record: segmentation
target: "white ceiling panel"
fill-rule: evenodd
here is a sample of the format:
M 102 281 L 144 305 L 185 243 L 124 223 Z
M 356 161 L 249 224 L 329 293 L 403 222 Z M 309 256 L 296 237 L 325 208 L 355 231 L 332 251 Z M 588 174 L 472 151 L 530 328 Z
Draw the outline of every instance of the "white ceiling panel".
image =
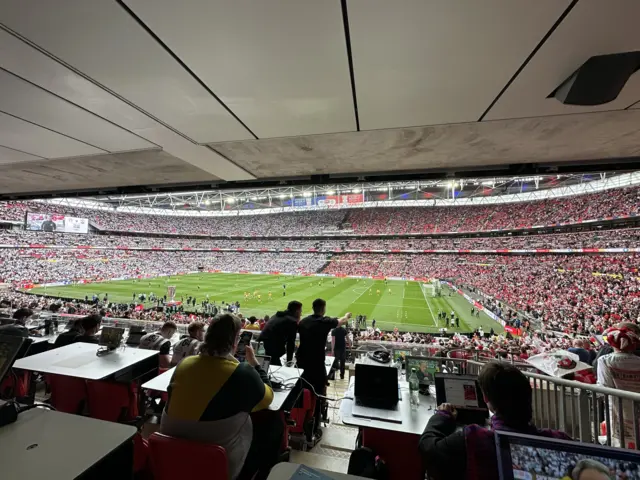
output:
M 72 104 L 3 70 L 0 70 L 0 111 L 13 115 L 111 152 L 136 150 L 155 147 L 155 145 Z
M 105 151 L 38 126 L 0 112 L 0 145 L 42 157 L 49 158 L 67 157 L 105 153 Z
M 348 0 L 348 9 L 358 105 L 361 129 L 373 129 L 477 121 L 482 114 L 569 4 L 569 0 Z
M 124 0 L 127 4 L 226 105 L 261 138 L 348 131 L 356 129 L 341 6 L 339 0 L 274 0 L 266 1 L 244 0 L 182 0 Z
M 577 106 L 565 105 L 553 98 L 545 98 L 592 56 L 640 50 L 640 30 L 637 25 L 640 14 L 640 3 L 636 0 L 580 0 L 554 32 L 547 40 L 489 112 L 485 119 L 497 119 L 580 113 L 597 111 L 623 109 L 640 99 L 640 75 L 636 73 L 631 77 L 617 99 L 604 105 L 596 106 Z
M 148 33 L 115 1 L 91 0 L 30 0 L 26 9 L 25 2 L 18 0 L 0 0 L 1 22 L 8 27 L 156 117 L 198 142 L 253 138 L 251 134 Z
M 208 148 L 196 145 L 122 100 L 12 35 L 0 29 L 0 67 L 5 69 L 32 83 L 90 111 L 160 146 L 170 154 L 226 180 L 245 180 L 253 177 Z
M 27 161 L 37 160 L 41 160 L 43 158 L 20 151 L 5 147 L 0 145 L 0 164 L 8 164 L 19 163 Z

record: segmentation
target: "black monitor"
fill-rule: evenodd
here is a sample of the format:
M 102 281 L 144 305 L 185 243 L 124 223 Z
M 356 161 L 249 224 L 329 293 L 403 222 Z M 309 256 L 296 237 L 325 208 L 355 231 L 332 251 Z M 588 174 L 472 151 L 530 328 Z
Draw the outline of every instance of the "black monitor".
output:
M 114 350 L 119 347 L 123 337 L 124 333 L 124 328 L 104 326 L 101 331 L 101 334 L 99 340 L 99 346 L 106 346 L 110 350 Z
M 571 441 L 499 431 L 495 431 L 499 480 L 559 480 L 570 479 L 580 480 L 584 478 L 605 480 L 612 479 L 640 480 L 640 452 L 636 451 Z
M 12 366 L 18 356 L 25 341 L 24 337 L 11 335 L 0 335 L 0 383 L 4 380 L 5 376 Z

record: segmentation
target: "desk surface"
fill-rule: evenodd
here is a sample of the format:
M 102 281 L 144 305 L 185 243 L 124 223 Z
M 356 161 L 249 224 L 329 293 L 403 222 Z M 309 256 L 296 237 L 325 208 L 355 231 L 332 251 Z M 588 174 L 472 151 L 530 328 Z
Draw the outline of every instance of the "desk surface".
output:
M 125 442 L 131 439 L 136 433 L 135 427 L 37 408 L 20 414 L 16 422 L 0 428 L 0 462 L 4 478 L 27 480 L 58 479 L 72 479 L 77 477 Z
M 33 344 L 35 344 L 43 342 L 48 342 L 54 337 L 48 336 L 44 336 L 40 337 L 36 336 L 29 336 L 29 339 L 31 339 Z
M 160 392 L 167 392 L 168 387 L 175 368 L 174 367 L 143 384 L 141 388 Z M 291 367 L 269 366 L 269 374 L 274 376 L 279 381 L 286 383 L 298 378 L 304 371 L 301 369 Z M 269 407 L 270 410 L 279 410 L 289 395 L 292 390 L 281 390 L 279 391 L 274 391 L 274 398 L 272 403 Z
M 267 480 L 289 480 L 295 472 L 299 466 L 299 464 L 293 463 L 279 463 L 273 467 Z M 334 480 L 367 480 L 363 477 L 351 475 L 319 469 L 314 469 L 326 475 Z
M 353 389 L 355 377 L 351 377 L 349 388 L 345 393 L 345 397 L 351 397 L 343 399 L 340 409 L 340 414 L 344 424 L 354 426 L 372 428 L 383 430 L 400 432 L 418 435 L 422 434 L 427 423 L 431 417 L 435 412 L 436 407 L 435 392 L 430 395 L 420 395 L 420 404 L 416 410 L 411 409 L 409 397 L 409 389 L 408 382 L 404 381 L 399 381 L 402 399 L 398 404 L 402 415 L 402 423 L 396 423 L 380 420 L 357 417 L 352 416 L 351 412 L 353 405 Z
M 119 349 L 105 354 L 99 357 L 96 354 L 99 345 L 84 343 L 75 343 L 66 346 L 17 360 L 14 364 L 14 368 L 51 374 L 55 374 L 94 380 L 104 379 L 159 353 L 153 350 L 142 350 L 134 348 Z

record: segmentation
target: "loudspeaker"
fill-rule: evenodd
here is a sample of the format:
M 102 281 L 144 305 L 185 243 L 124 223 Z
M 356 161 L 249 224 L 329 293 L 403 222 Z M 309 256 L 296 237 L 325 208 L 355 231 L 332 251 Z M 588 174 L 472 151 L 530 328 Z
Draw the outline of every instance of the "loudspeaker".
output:
M 613 101 L 619 94 L 631 75 L 640 68 L 640 52 L 626 52 L 616 54 L 602 55 L 591 57 L 573 74 L 558 87 L 549 97 L 554 97 L 564 104 L 585 106 L 592 105 L 599 105 Z

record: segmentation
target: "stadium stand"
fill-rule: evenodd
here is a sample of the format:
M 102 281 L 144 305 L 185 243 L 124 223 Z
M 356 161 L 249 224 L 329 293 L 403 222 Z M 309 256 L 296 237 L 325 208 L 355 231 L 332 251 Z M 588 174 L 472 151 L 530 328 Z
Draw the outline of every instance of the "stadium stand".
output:
M 100 230 L 112 231 L 194 235 L 215 235 L 258 236 L 300 236 L 321 235 L 328 231 L 344 230 L 351 233 L 373 235 L 422 234 L 444 232 L 469 232 L 528 228 L 535 225 L 573 224 L 589 220 L 638 214 L 638 187 L 633 187 L 575 196 L 524 203 L 469 206 L 431 207 L 377 208 L 357 210 L 334 210 L 275 214 L 252 216 L 192 217 L 149 215 L 123 213 L 100 210 L 83 209 L 37 202 L 6 202 L 0 208 L 0 220 L 22 221 L 27 211 L 58 213 L 88 218 L 93 225 Z

